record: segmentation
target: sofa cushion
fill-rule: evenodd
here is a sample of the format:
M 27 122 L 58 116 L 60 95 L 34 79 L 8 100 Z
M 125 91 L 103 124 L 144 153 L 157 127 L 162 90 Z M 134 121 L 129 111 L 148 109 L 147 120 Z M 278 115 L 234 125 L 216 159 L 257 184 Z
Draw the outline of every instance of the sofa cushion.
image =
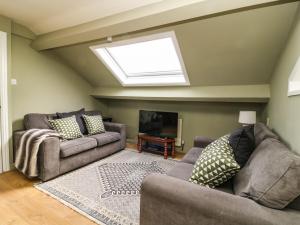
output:
M 279 141 L 272 138 L 268 138 L 263 141 L 256 149 L 251 156 L 245 166 L 234 179 L 234 188 L 235 194 L 252 199 L 257 202 L 268 207 L 278 209 L 282 209 L 295 199 L 296 197 L 300 195 L 300 157 L 294 154 L 284 145 Z
M 121 139 L 121 137 L 120 133 L 116 132 L 107 132 L 103 133 L 89 136 L 91 138 L 92 138 L 96 139 L 97 143 L 98 146 L 102 146 L 110 143 L 115 142 Z
M 89 135 L 100 134 L 98 133 L 103 133 L 105 132 L 105 128 L 103 123 L 102 116 L 100 115 L 91 116 L 83 115 L 83 118 Z
M 254 129 L 255 145 L 256 147 L 264 140 L 268 138 L 280 139 L 279 138 L 279 137 L 270 130 L 267 126 L 262 123 L 257 123 L 256 125 L 255 123 Z
M 80 138 L 67 141 L 61 143 L 60 146 L 60 154 L 61 158 L 69 157 L 69 156 L 77 154 L 94 148 L 97 147 L 97 142 L 94 138 L 84 137 L 82 138 Z
M 47 121 L 50 119 L 55 119 L 57 118 L 56 114 L 45 114 L 33 113 L 29 113 L 31 114 L 26 114 L 24 117 L 23 123 L 26 130 L 33 129 L 51 129 L 51 126 L 49 122 Z
M 194 147 L 190 149 L 185 155 L 182 159 L 181 162 L 189 163 L 191 164 L 195 164 L 195 163 L 199 157 L 203 149 L 203 148 Z
M 78 138 L 83 136 L 81 132 L 78 124 L 76 120 L 75 116 L 74 116 L 66 118 L 53 120 L 49 120 L 49 122 L 51 125 L 52 129 L 56 130 L 62 137 L 63 139 L 68 140 Z
M 196 162 L 191 176 L 190 181 L 197 184 L 213 188 L 220 185 L 224 183 L 230 179 L 239 171 L 240 167 L 234 158 L 233 150 L 229 144 L 229 135 L 225 135 L 207 146 L 202 152 L 202 153 Z
M 192 174 L 193 168 L 193 164 L 181 162 L 182 163 L 179 163 L 167 173 L 167 175 L 184 180 L 188 181 Z
M 67 112 L 59 113 L 61 112 L 58 112 L 56 113 L 58 118 L 65 118 L 70 117 L 74 115 L 76 118 L 76 120 L 80 128 L 81 133 L 83 134 L 87 134 L 87 130 L 84 124 L 84 122 L 82 116 L 85 112 L 85 109 L 83 108 L 77 111 Z
M 169 176 L 171 176 L 179 179 L 188 181 L 191 176 L 193 169 L 193 165 L 189 163 L 186 163 L 183 162 L 179 163 L 166 174 Z M 233 194 L 232 180 L 230 180 L 217 187 L 216 186 L 216 190 Z
M 255 146 L 254 132 L 254 128 L 253 125 L 248 125 L 250 126 L 245 126 L 237 129 L 230 134 L 229 141 L 230 145 L 233 149 L 233 151 L 235 159 L 240 166 L 241 167 L 243 167 L 246 163 L 250 156 L 254 150 Z

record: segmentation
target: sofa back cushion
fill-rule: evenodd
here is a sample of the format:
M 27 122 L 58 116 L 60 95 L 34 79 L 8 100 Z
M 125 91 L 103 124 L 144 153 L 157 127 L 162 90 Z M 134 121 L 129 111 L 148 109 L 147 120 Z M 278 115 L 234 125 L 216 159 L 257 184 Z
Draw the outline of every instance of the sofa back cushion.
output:
M 31 129 L 52 129 L 48 121 L 48 120 L 57 119 L 58 119 L 57 114 L 47 114 L 33 113 L 29 113 L 31 114 L 26 114 L 23 121 L 24 127 L 26 130 Z M 101 115 L 101 112 L 99 111 L 85 111 L 85 114 L 88 115 Z
M 85 111 L 85 113 L 83 114 L 90 116 L 94 116 L 99 115 L 103 116 L 102 115 L 101 111 L 93 110 L 89 111 Z
M 257 123 L 256 125 L 255 123 L 254 129 L 255 145 L 256 147 L 264 140 L 268 138 L 272 138 L 280 140 L 279 139 L 279 137 L 270 130 L 265 124 L 261 123 Z
M 294 154 L 284 145 L 279 141 L 272 138 L 268 138 L 261 142 L 249 159 L 245 166 L 237 175 L 234 180 L 234 190 L 235 194 L 252 199 L 257 202 L 270 208 L 281 209 L 285 207 L 300 195 L 300 157 Z
M 26 114 L 24 117 L 23 123 L 26 130 L 31 129 L 52 129 L 48 120 L 55 119 L 57 118 L 56 114 L 45 114 L 33 113 L 29 113 L 31 114 Z

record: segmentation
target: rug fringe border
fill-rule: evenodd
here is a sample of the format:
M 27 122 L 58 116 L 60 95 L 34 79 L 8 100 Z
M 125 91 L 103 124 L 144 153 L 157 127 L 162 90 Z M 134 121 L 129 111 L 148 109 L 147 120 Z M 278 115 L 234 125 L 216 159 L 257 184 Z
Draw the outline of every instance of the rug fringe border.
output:
M 71 204 L 62 199 L 59 198 L 53 194 L 41 188 L 36 185 L 34 185 L 35 188 L 51 197 L 55 199 L 62 204 L 70 208 L 76 212 L 86 217 L 97 224 L 102 225 L 106 225 L 106 224 L 92 217 L 83 211 L 79 209 Z

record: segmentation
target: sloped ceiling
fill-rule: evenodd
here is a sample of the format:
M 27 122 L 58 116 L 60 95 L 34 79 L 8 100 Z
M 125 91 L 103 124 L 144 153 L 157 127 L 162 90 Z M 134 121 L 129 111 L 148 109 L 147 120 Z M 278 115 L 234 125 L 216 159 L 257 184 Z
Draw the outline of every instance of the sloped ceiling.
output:
M 125 39 L 164 31 L 174 30 L 178 40 L 189 77 L 192 86 L 227 85 L 238 85 L 261 84 L 269 83 L 270 78 L 281 51 L 286 41 L 298 6 L 298 2 L 286 3 L 288 4 L 277 5 L 237 12 L 184 23 L 172 26 L 128 35 L 114 39 L 115 40 Z M 104 39 L 96 41 L 59 48 L 51 50 L 61 58 L 95 87 L 120 87 L 120 84 L 108 70 L 96 57 L 89 48 L 89 46 L 104 43 Z
M 48 1 L 32 0 L 15 0 L 11 1 L 0 1 L 0 14 L 4 15 L 25 26 L 32 30 L 36 34 L 41 34 L 50 32 L 69 27 L 88 22 L 133 9 L 163 1 L 161 0 L 128 0 L 124 1 L 98 0 L 55 0 Z

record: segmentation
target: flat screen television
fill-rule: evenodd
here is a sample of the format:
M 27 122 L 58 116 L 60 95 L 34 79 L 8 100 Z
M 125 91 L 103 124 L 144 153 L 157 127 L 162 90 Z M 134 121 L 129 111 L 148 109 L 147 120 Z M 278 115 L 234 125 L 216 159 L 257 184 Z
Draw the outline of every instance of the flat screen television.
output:
M 140 110 L 139 113 L 139 133 L 144 133 L 153 136 L 164 138 L 176 138 L 177 136 L 178 117 L 178 113 L 172 112 L 164 112 L 152 111 Z

